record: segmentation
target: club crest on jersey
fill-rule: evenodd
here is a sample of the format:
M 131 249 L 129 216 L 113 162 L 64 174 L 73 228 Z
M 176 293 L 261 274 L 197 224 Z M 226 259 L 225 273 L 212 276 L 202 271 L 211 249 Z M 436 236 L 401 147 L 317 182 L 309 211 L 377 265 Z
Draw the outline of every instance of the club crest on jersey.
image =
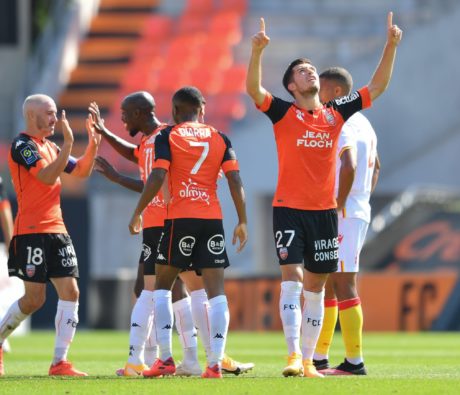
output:
M 279 255 L 282 260 L 286 260 L 288 256 L 288 249 L 285 247 L 281 247 L 279 250 Z
M 204 202 L 209 205 L 209 201 L 210 197 L 206 190 L 206 189 L 198 187 L 198 184 L 189 179 L 189 183 L 181 182 L 185 189 L 180 190 L 179 195 L 182 198 L 188 198 L 193 201 L 197 201 L 200 200 Z
M 179 242 L 179 249 L 183 256 L 191 256 L 196 240 L 193 236 L 184 236 Z
M 27 265 L 26 266 L 26 273 L 29 278 L 34 276 L 35 274 L 36 269 L 35 265 L 29 264 Z
M 304 114 L 301 110 L 297 109 L 296 110 L 296 117 L 300 120 L 304 122 Z
M 334 116 L 332 112 L 329 108 L 325 108 L 324 110 L 323 108 L 323 112 L 327 122 L 329 124 L 332 126 L 334 126 L 336 125 L 336 121 Z

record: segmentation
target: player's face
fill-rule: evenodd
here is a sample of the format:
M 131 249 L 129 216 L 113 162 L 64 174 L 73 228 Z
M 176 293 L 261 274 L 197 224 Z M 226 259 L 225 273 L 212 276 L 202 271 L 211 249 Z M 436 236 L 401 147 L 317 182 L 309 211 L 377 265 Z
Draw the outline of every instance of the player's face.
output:
M 121 114 L 121 119 L 124 124 L 125 128 L 128 132 L 130 136 L 134 137 L 140 130 L 140 128 L 138 125 L 138 119 L 137 112 L 130 107 L 132 106 L 126 105 L 122 105 L 121 110 L 122 116 Z
M 306 93 L 317 93 L 320 87 L 318 74 L 316 68 L 312 64 L 306 63 L 302 63 L 294 67 L 292 71 L 292 83 L 295 88 L 290 90 L 295 91 L 301 94 Z
M 38 106 L 35 112 L 35 124 L 36 128 L 40 131 L 43 136 L 48 136 L 54 134 L 55 127 L 57 120 L 57 109 L 54 101 L 47 101 Z

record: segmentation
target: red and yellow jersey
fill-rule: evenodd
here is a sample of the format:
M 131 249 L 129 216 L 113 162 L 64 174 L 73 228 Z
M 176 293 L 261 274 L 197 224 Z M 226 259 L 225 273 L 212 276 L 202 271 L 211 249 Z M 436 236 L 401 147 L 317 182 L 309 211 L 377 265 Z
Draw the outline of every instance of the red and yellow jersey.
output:
M 56 160 L 60 150 L 56 144 L 46 139 L 41 140 L 23 133 L 14 139 L 9 153 L 8 162 L 10 172 L 17 197 L 18 211 L 15 220 L 13 235 L 37 233 L 67 233 L 62 216 L 60 201 L 61 182 L 59 177 L 53 185 L 46 185 L 37 179 L 38 172 Z M 76 160 L 71 157 L 64 171 L 68 173 L 72 172 L 76 165 Z
M 217 181 L 221 167 L 225 173 L 234 170 L 238 170 L 238 163 L 230 141 L 225 135 L 219 132 L 211 126 L 195 122 L 185 122 L 165 129 L 157 136 L 155 148 L 155 161 L 154 168 L 161 168 L 169 170 L 169 188 L 171 199 L 168 205 L 167 219 L 186 218 L 221 219 L 222 214 L 217 194 Z
M 139 145 L 134 151 L 134 155 L 137 159 L 141 179 L 145 184 L 149 175 L 150 175 L 154 162 L 155 148 L 155 140 L 160 131 L 168 126 L 164 124 L 153 131 L 149 136 L 143 136 Z M 164 226 L 164 221 L 166 217 L 166 204 L 161 189 L 159 192 L 149 204 L 143 212 L 143 228 Z
M 285 101 L 268 93 L 259 109 L 269 117 L 273 124 L 279 163 L 279 170 L 277 187 L 273 201 L 273 206 L 278 206 L 304 210 L 324 210 L 337 207 L 334 193 L 336 160 L 336 153 L 339 136 L 344 122 L 356 112 L 371 106 L 371 101 L 367 86 L 347 96 L 336 99 L 313 111 L 308 111 L 297 107 L 294 103 Z

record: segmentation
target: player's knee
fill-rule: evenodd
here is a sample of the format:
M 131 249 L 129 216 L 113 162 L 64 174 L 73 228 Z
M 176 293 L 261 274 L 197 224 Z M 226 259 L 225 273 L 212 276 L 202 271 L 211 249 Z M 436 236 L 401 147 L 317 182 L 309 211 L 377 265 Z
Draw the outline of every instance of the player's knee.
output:
M 23 296 L 23 297 L 20 301 L 20 307 L 21 311 L 25 314 L 31 314 L 36 311 L 40 309 L 44 304 L 46 300 L 46 294 L 42 292 L 36 292 L 38 293 L 27 294 Z
M 78 287 L 71 287 L 65 291 L 63 295 L 59 295 L 60 299 L 62 299 L 68 301 L 75 301 L 75 302 L 79 300 L 79 297 L 80 293 Z

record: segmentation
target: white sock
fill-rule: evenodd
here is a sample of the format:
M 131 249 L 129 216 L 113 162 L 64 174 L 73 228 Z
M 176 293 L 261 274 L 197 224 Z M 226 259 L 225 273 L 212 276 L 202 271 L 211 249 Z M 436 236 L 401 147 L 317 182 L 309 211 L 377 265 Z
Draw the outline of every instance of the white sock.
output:
M 131 318 L 129 341 L 129 352 L 128 363 L 139 365 L 144 363 L 144 350 L 148 335 L 151 323 L 150 320 L 153 310 L 153 292 L 151 291 L 143 290 L 140 295 L 135 304 L 132 311 Z
M 281 319 L 289 355 L 290 355 L 294 352 L 298 354 L 301 354 L 300 345 L 300 333 L 302 318 L 302 313 L 300 304 L 300 300 L 302 289 L 302 283 L 293 281 L 283 281 L 281 284 L 281 293 L 279 305 Z
M 183 351 L 183 362 L 186 364 L 198 364 L 197 347 L 197 332 L 194 326 L 191 309 L 191 297 L 186 297 L 172 304 L 174 315 L 176 328 L 178 332 L 180 341 Z
M 205 349 L 207 359 L 209 359 L 211 355 L 210 339 L 209 316 L 209 303 L 207 294 L 204 288 L 199 290 L 190 292 L 191 298 L 191 308 L 194 326 L 197 328 L 200 338 Z
M 219 295 L 209 300 L 210 309 L 209 310 L 211 354 L 208 363 L 209 366 L 213 366 L 218 363 L 220 367 L 224 355 L 227 336 L 230 317 L 226 295 Z
M 145 365 L 152 366 L 155 361 L 158 357 L 159 349 L 154 328 L 153 327 L 153 308 L 152 312 L 149 318 L 149 322 L 148 337 L 145 346 L 144 355 Z
M 57 310 L 55 321 L 56 334 L 55 343 L 55 347 L 53 360 L 53 364 L 67 360 L 67 354 L 71 343 L 74 337 L 78 323 L 78 301 L 65 301 L 58 299 Z
M 22 312 L 19 307 L 18 301 L 15 301 L 9 308 L 3 318 L 0 322 L 0 346 L 3 342 L 20 324 L 20 323 L 28 317 L 28 315 L 23 313 Z
M 303 294 L 305 299 L 302 317 L 302 349 L 303 359 L 312 359 L 321 330 L 323 318 L 324 318 L 324 290 L 319 293 L 310 292 L 304 290 Z
M 172 300 L 171 290 L 157 290 L 153 292 L 154 308 L 154 328 L 160 351 L 160 358 L 163 362 L 172 356 L 172 329 L 173 323 Z

